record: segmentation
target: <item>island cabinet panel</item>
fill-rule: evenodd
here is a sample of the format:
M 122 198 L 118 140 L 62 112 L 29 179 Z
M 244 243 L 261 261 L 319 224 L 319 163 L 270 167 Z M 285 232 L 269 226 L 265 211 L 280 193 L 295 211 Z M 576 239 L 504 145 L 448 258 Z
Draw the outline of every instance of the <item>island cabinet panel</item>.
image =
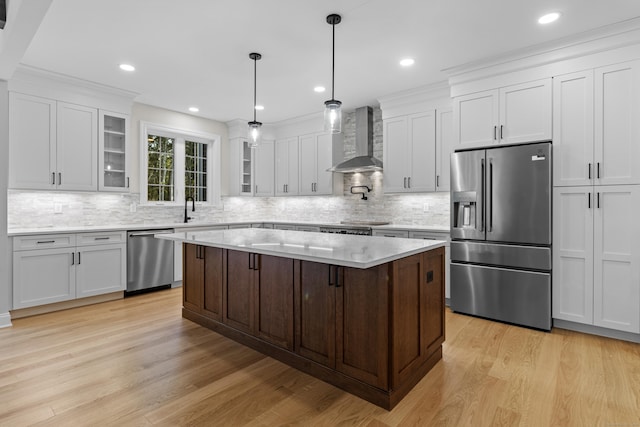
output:
M 336 289 L 334 285 L 337 269 L 338 268 L 330 265 L 307 261 L 300 261 L 299 274 L 296 274 L 295 287 L 295 352 L 302 356 L 331 368 L 335 368 L 335 318 L 336 314 L 335 305 Z
M 224 280 L 224 284 L 223 323 L 241 331 L 253 334 L 255 329 L 254 324 L 254 280 L 255 272 L 253 265 L 255 254 L 231 250 L 227 250 L 226 276 Z
M 202 250 L 202 246 L 191 244 L 184 244 L 183 249 L 183 306 L 188 309 L 201 313 L 203 300 L 204 276 L 204 257 L 199 257 Z
M 183 253 L 183 306 L 214 320 L 221 321 L 222 317 L 222 290 L 223 268 L 223 249 L 190 244 L 184 244 Z
M 336 370 L 379 388 L 386 389 L 388 385 L 388 356 L 389 352 L 388 329 L 388 264 L 365 269 L 338 267 L 338 277 L 336 283 Z
M 254 277 L 255 285 L 255 317 L 256 334 L 259 338 L 292 351 L 294 342 L 293 296 L 294 288 L 294 259 L 263 255 L 256 255 L 254 268 L 257 273 Z

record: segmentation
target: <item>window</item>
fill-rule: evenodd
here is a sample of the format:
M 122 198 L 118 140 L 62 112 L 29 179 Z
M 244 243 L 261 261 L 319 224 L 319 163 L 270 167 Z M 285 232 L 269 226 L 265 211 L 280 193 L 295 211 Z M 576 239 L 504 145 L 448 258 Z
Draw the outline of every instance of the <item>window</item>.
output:
M 141 203 L 164 205 L 171 204 L 181 204 L 190 197 L 200 203 L 215 204 L 219 198 L 220 188 L 220 159 L 220 142 L 219 136 L 169 128 L 162 126 L 141 122 L 141 136 L 146 143 L 141 144 Z

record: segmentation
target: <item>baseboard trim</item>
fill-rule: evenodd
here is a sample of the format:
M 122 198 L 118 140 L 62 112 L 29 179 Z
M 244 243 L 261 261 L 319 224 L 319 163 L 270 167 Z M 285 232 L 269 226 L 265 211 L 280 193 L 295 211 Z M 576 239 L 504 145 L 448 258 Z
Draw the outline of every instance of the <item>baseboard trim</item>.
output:
M 7 313 L 0 313 L 0 328 L 11 327 L 12 325 L 10 312 L 5 312 Z
M 582 324 L 559 319 L 553 319 L 553 327 L 563 329 L 594 335 L 637 343 L 640 343 L 640 334 L 638 334 L 599 327 L 598 326 Z
M 11 313 L 11 318 L 16 319 L 37 315 L 89 305 L 121 299 L 125 296 L 123 291 L 118 291 L 110 293 L 82 298 L 44 305 L 12 310 Z

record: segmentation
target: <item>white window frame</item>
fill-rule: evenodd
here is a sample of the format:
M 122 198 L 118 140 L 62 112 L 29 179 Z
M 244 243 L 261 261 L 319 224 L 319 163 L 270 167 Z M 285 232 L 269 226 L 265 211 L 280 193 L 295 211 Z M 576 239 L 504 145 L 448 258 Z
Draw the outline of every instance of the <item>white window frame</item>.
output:
M 221 139 L 219 135 L 196 131 L 176 128 L 144 121 L 140 121 L 140 205 L 147 206 L 183 206 L 185 202 L 185 182 L 184 178 L 185 172 L 185 140 L 207 144 L 207 202 L 196 202 L 196 205 L 207 206 L 221 206 L 221 168 L 220 154 Z M 148 201 L 148 146 L 147 139 L 149 134 L 173 138 L 174 142 L 174 201 Z

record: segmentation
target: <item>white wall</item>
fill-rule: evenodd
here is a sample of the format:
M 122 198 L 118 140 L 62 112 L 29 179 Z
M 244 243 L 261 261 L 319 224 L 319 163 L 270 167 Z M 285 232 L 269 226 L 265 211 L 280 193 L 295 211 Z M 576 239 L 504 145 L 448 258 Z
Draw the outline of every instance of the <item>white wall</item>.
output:
M 158 124 L 173 128 L 219 135 L 221 139 L 221 195 L 227 195 L 229 186 L 228 177 L 228 162 L 229 154 L 228 131 L 225 123 L 198 117 L 191 115 L 138 103 L 134 103 L 131 116 L 130 140 L 131 146 L 130 155 L 131 177 L 130 184 L 132 193 L 139 193 L 140 189 L 140 121 Z
M 9 140 L 8 123 L 8 82 L 0 80 L 0 327 L 9 326 L 11 323 L 8 311 L 11 307 L 12 295 L 12 285 L 10 240 L 7 236 L 7 201 L 8 173 Z

